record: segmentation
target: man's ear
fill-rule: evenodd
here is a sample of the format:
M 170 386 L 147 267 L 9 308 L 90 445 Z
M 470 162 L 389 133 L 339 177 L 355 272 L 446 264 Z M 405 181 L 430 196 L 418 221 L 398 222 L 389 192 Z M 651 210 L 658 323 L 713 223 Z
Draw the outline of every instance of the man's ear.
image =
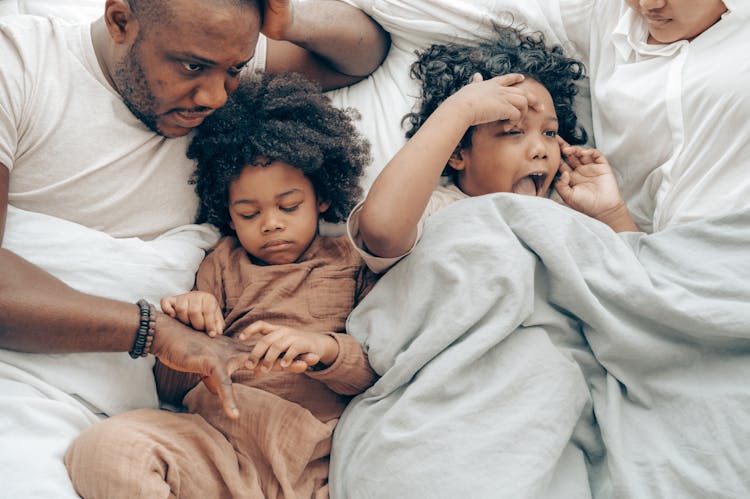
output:
M 464 156 L 463 151 L 458 145 L 448 160 L 448 165 L 453 169 L 457 171 L 461 171 L 465 169 L 466 160 Z
M 320 214 L 324 213 L 330 206 L 330 201 L 319 201 L 318 204 L 318 210 Z
M 129 44 L 133 42 L 137 36 L 139 25 L 127 1 L 123 0 L 106 0 L 105 7 L 104 20 L 109 34 L 112 40 L 118 44 Z

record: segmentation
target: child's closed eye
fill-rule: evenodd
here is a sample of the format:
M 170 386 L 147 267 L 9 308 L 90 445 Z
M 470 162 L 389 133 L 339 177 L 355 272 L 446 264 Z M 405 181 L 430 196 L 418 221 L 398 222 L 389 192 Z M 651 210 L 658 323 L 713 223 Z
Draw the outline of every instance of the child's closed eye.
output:
M 297 210 L 301 205 L 301 204 L 302 203 L 290 206 L 280 206 L 279 209 L 285 212 L 293 212 Z

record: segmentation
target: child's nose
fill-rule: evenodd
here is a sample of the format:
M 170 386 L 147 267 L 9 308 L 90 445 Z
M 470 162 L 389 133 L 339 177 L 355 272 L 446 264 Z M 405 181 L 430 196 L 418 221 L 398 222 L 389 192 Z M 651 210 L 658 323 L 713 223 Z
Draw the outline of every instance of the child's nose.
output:
M 284 228 L 283 222 L 281 221 L 280 217 L 276 216 L 268 216 L 264 218 L 264 220 L 261 229 L 263 233 L 268 233 L 280 230 Z
M 532 159 L 537 160 L 547 159 L 548 153 L 546 145 L 543 139 L 541 137 L 537 138 L 532 138 L 531 140 L 532 142 L 529 147 L 529 154 Z

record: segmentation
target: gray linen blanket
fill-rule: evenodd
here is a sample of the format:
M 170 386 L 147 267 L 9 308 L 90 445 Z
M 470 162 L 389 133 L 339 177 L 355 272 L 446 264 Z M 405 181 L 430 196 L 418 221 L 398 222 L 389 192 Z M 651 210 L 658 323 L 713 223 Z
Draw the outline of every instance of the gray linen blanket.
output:
M 414 252 L 387 273 L 351 315 L 347 330 L 364 345 L 381 380 L 350 403 L 335 432 L 331 467 L 332 498 L 579 498 L 592 497 L 665 498 L 750 497 L 750 250 L 750 212 L 681 226 L 655 234 L 616 234 L 598 222 L 545 199 L 497 193 L 461 201 L 431 217 Z

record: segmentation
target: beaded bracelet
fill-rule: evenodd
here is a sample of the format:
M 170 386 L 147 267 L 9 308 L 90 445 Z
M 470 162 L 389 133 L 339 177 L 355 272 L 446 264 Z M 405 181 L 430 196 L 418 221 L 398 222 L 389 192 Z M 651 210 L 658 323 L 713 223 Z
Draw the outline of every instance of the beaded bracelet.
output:
M 129 354 L 134 359 L 148 355 L 151 349 L 155 332 L 156 321 L 155 316 L 155 310 L 154 306 L 142 298 L 137 303 L 140 313 L 140 321 L 133 347 Z

